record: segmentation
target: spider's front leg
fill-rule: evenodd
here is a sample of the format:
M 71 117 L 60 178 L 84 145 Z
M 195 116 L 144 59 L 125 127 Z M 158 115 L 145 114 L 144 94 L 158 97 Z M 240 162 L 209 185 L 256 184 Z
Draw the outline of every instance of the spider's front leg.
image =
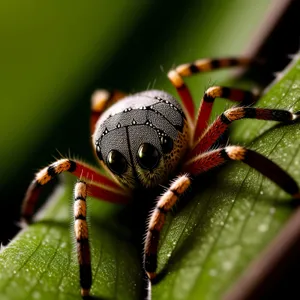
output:
M 162 229 L 166 219 L 166 215 L 174 206 L 178 201 L 180 197 L 188 188 L 191 184 L 191 178 L 186 174 L 180 176 L 172 183 L 168 189 L 159 199 L 150 217 L 144 248 L 144 267 L 147 274 L 150 280 L 152 280 L 156 277 L 157 263 L 157 255 L 158 245 L 160 238 L 160 233 Z
M 74 228 L 76 241 L 78 262 L 79 264 L 80 278 L 81 296 L 88 296 L 92 283 L 91 259 L 89 243 L 88 236 L 88 227 L 86 219 L 86 215 L 87 211 L 86 207 L 87 187 L 86 182 L 80 180 L 75 184 L 74 195 Z
M 62 172 L 69 172 L 81 179 L 75 184 L 74 195 L 74 228 L 77 245 L 77 252 L 80 271 L 80 283 L 82 296 L 88 296 L 92 284 L 91 261 L 90 251 L 88 237 L 88 228 L 86 220 L 86 201 L 87 193 L 91 196 L 106 201 L 116 203 L 129 203 L 130 193 L 112 180 L 101 174 L 95 169 L 83 163 L 76 160 L 64 159 L 60 159 L 37 173 L 35 178 L 32 182 L 27 191 L 22 208 L 22 219 L 28 223 L 31 221 L 41 188 Z
M 60 159 L 38 172 L 27 190 L 22 206 L 21 216 L 23 221 L 30 224 L 42 187 L 62 172 L 70 172 L 78 178 L 87 179 L 91 182 L 89 186 L 89 195 L 106 201 L 116 203 L 128 203 L 130 196 L 126 190 L 109 178 L 101 174 L 95 169 L 77 160 L 65 159 Z

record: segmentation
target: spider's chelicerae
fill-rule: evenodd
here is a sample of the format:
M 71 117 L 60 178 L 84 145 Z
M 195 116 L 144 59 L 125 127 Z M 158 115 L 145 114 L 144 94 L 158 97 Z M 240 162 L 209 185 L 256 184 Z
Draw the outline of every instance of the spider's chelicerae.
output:
M 37 173 L 26 194 L 22 209 L 22 217 L 27 223 L 31 220 L 41 187 L 66 170 L 81 179 L 75 184 L 74 197 L 74 227 L 77 244 L 78 261 L 80 266 L 80 283 L 82 296 L 89 295 L 92 282 L 91 262 L 86 217 L 86 199 L 87 195 L 116 203 L 125 203 L 129 201 L 133 190 L 138 188 L 150 189 L 172 180 L 169 187 L 153 206 L 156 206 L 150 217 L 144 248 L 144 268 L 151 282 L 156 277 L 157 261 L 157 252 L 160 235 L 167 214 L 191 184 L 191 179 L 230 160 L 242 161 L 266 176 L 295 198 L 300 198 L 299 188 L 294 179 L 272 161 L 256 152 L 240 146 L 228 146 L 216 149 L 212 147 L 232 122 L 245 118 L 290 122 L 300 119 L 300 112 L 295 113 L 285 110 L 248 107 L 258 98 L 253 92 L 218 86 L 210 87 L 204 94 L 197 117 L 192 97 L 182 78 L 200 72 L 226 67 L 250 65 L 251 60 L 244 58 L 225 58 L 221 59 L 205 59 L 181 65 L 170 71 L 168 77 L 177 90 L 182 101 L 182 106 L 168 93 L 157 90 L 150 90 L 127 96 L 119 92 L 111 93 L 104 91 L 95 92 L 92 98 L 91 129 L 93 133 L 92 140 L 95 152 L 101 163 L 109 172 L 113 179 L 106 177 L 93 168 L 77 160 L 60 159 Z M 215 98 L 226 98 L 242 105 L 225 110 L 211 125 L 207 126 Z

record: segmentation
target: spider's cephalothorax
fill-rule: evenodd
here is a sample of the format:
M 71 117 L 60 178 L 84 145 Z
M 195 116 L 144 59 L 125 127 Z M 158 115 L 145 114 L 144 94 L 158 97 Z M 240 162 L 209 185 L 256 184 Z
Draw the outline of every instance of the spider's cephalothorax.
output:
M 121 182 L 132 189 L 139 187 L 143 187 L 150 188 L 166 182 L 170 175 L 178 165 L 186 151 L 189 141 L 188 128 L 185 116 L 178 102 L 170 95 L 164 92 L 155 90 L 151 90 L 126 97 L 106 110 L 97 123 L 93 138 L 94 143 L 98 157 Z
M 161 91 L 153 90 L 127 96 L 120 92 L 110 93 L 104 90 L 96 91 L 92 98 L 91 128 L 95 153 L 116 180 L 108 178 L 92 167 L 77 160 L 61 159 L 38 172 L 27 191 L 22 208 L 22 218 L 30 223 L 41 188 L 58 174 L 66 171 L 70 172 L 80 179 L 76 184 L 74 191 L 74 227 L 80 271 L 80 279 L 81 295 L 89 296 L 92 283 L 91 261 L 86 218 L 86 195 L 115 203 L 128 203 L 131 198 L 131 190 L 138 188 L 152 188 L 174 178 L 168 188 L 154 204 L 148 224 L 144 248 L 144 267 L 151 283 L 156 276 L 158 244 L 167 213 L 171 210 L 191 184 L 191 179 L 228 161 L 234 160 L 244 162 L 270 179 L 295 198 L 300 198 L 299 187 L 293 178 L 272 161 L 252 150 L 239 146 L 229 146 L 216 148 L 216 142 L 233 122 L 246 118 L 285 122 L 297 121 L 300 117 L 300 113 L 277 109 L 256 108 L 250 107 L 256 100 L 256 95 L 251 92 L 227 87 L 215 86 L 206 90 L 200 104 L 198 115 L 195 114 L 195 106 L 188 88 L 182 78 L 196 73 L 226 67 L 248 65 L 252 61 L 246 58 L 225 58 L 221 59 L 205 59 L 181 65 L 168 73 L 168 77 L 182 99 L 182 106 L 170 95 Z M 222 113 L 212 124 L 207 126 L 215 98 L 225 98 L 245 105 L 231 108 Z

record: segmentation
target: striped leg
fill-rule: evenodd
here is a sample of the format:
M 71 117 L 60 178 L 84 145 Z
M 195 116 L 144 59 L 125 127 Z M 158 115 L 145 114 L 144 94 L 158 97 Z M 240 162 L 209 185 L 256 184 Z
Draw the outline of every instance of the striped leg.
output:
M 86 220 L 86 206 L 87 188 L 87 184 L 82 181 L 78 181 L 75 186 L 74 193 L 74 228 L 77 247 L 77 252 L 80 274 L 81 296 L 88 296 L 91 287 L 92 281 L 91 260 L 89 243 L 88 238 L 88 228 Z
M 119 91 L 114 91 L 110 92 L 106 90 L 97 90 L 92 94 L 91 101 L 91 110 L 90 125 L 91 133 L 93 134 L 95 129 L 95 125 L 97 121 L 103 112 L 110 106 L 126 96 L 127 95 Z
M 105 201 L 117 203 L 127 203 L 130 198 L 128 191 L 124 189 L 119 185 L 110 179 L 100 173 L 91 167 L 81 162 L 68 159 L 60 159 L 38 172 L 28 189 L 24 198 L 21 212 L 22 218 L 25 222 L 30 222 L 32 218 L 37 201 L 43 185 L 47 183 L 62 172 L 69 172 L 80 178 L 85 178 L 89 181 L 91 181 L 90 194 L 91 196 L 100 197 Z
M 217 140 L 225 131 L 232 122 L 246 118 L 271 121 L 287 122 L 296 121 L 300 119 L 300 112 L 292 113 L 286 110 L 270 109 L 259 108 L 239 107 L 235 107 L 227 110 L 218 117 L 206 130 L 198 139 L 189 155 L 189 158 L 195 157 L 195 156 L 208 150 Z
M 167 191 L 162 195 L 158 201 L 154 210 L 151 215 L 148 227 L 146 239 L 144 247 L 144 267 L 147 274 L 150 280 L 154 279 L 156 277 L 157 261 L 157 253 L 159 240 L 161 231 L 165 222 L 166 215 L 178 201 L 180 196 L 187 190 L 191 183 L 191 179 L 186 175 L 182 175 L 175 180 L 171 185 Z
M 253 92 L 244 90 L 218 86 L 215 86 L 208 89 L 205 93 L 201 101 L 199 109 L 194 135 L 194 141 L 196 141 L 198 137 L 202 135 L 207 126 L 210 117 L 214 102 L 216 98 L 225 98 L 235 102 L 239 102 L 243 105 L 247 105 L 248 106 L 254 103 L 257 99 L 258 95 Z
M 183 80 L 183 77 L 191 76 L 191 75 L 199 73 L 218 69 L 222 68 L 240 66 L 246 66 L 252 63 L 252 60 L 248 58 L 220 58 L 216 59 L 201 59 L 194 62 L 180 65 L 175 68 L 168 73 L 168 77 L 171 82 L 176 89 L 182 100 L 184 108 L 186 115 L 190 121 L 194 124 L 195 116 L 195 108 L 193 100 L 189 90 Z
M 296 198 L 300 198 L 299 188 L 295 180 L 287 173 L 276 164 L 267 158 L 256 152 L 245 148 L 240 146 L 230 146 L 218 149 L 201 154 L 189 160 L 185 163 L 183 167 L 184 171 L 196 176 L 222 164 L 227 161 L 232 160 L 241 161 L 247 164 L 251 167 L 255 169 L 275 183 L 285 191 L 291 195 Z

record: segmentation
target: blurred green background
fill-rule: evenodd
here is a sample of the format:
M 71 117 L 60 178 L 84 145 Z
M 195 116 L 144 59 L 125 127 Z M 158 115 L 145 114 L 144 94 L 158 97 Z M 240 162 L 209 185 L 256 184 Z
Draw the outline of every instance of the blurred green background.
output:
M 5 243 L 16 232 L 20 206 L 25 191 L 35 171 L 53 161 L 59 154 L 75 156 L 93 163 L 89 141 L 89 99 L 93 90 L 98 87 L 111 89 L 116 88 L 131 93 L 153 87 L 166 90 L 176 95 L 174 89 L 166 78 L 166 72 L 174 65 L 203 57 L 213 57 L 227 55 L 239 55 L 253 46 L 253 39 L 262 29 L 264 18 L 277 1 L 254 1 L 224 0 L 175 2 L 171 1 L 90 1 L 85 3 L 77 1 L 45 1 L 18 1 L 0 2 L 0 67 L 1 112 L 0 125 L 0 189 L 1 195 L 0 208 L 2 213 L 0 239 Z M 224 71 L 195 78 L 189 80 L 195 99 L 199 99 L 207 86 L 224 78 Z

